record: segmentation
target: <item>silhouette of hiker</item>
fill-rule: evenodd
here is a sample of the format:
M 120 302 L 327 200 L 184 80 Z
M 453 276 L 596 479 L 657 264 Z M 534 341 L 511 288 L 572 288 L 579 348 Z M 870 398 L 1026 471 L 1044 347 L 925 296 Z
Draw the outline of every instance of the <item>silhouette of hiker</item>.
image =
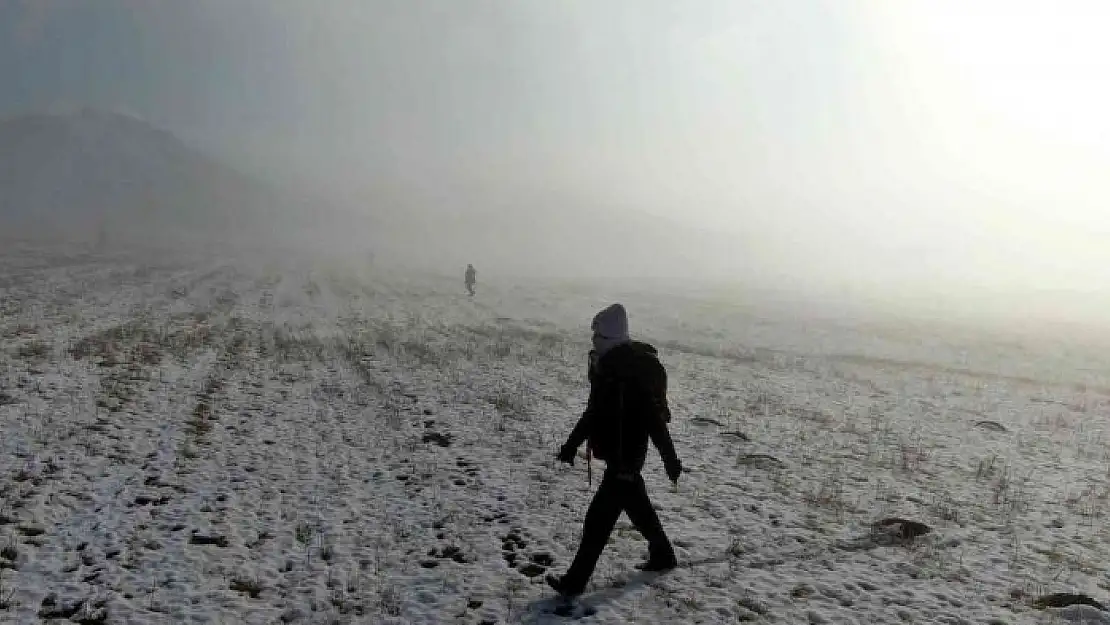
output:
M 675 483 L 682 472 L 667 425 L 671 418 L 666 396 L 667 375 L 654 346 L 629 339 L 627 313 L 621 304 L 614 304 L 597 314 L 593 321 L 593 349 L 590 354 L 588 407 L 555 457 L 572 465 L 578 446 L 588 439 L 588 452 L 607 463 L 603 479 L 586 513 L 580 547 L 567 573 L 561 577 L 549 575 L 546 582 L 563 596 L 575 596 L 583 592 L 621 512 L 625 512 L 635 527 L 648 542 L 649 559 L 636 567 L 648 571 L 665 571 L 677 566 L 676 557 L 648 495 L 641 473 L 650 439 L 659 451 L 669 478 Z
M 476 271 L 472 264 L 468 264 L 465 274 L 465 285 L 470 296 L 474 296 L 475 294 L 474 288 L 476 281 Z

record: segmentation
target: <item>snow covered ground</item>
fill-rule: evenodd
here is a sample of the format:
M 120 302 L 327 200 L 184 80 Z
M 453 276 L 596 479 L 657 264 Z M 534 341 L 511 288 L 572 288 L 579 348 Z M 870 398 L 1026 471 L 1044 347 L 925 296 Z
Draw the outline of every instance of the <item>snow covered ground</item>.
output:
M 542 573 L 566 570 L 591 492 L 582 461 L 568 468 L 552 458 L 584 405 L 587 322 L 597 308 L 619 297 L 629 308 L 635 332 L 658 345 L 672 378 L 673 435 L 688 472 L 673 491 L 653 453 L 644 473 L 684 567 L 662 577 L 635 572 L 645 544 L 622 518 L 578 612 L 581 623 L 1050 623 L 1103 615 L 1093 608 L 1036 609 L 1034 598 L 1054 591 L 1108 596 L 1110 543 L 1104 521 L 1108 501 L 1107 366 L 1092 348 L 989 340 L 975 334 L 939 336 L 928 328 L 791 319 L 718 303 L 644 294 L 606 294 L 566 288 L 480 283 L 477 298 L 463 296 L 461 281 L 392 276 L 337 266 L 95 254 L 7 246 L 0 259 L 0 622 L 165 623 L 560 623 Z M 924 523 L 933 531 L 910 540 L 871 525 L 892 516 Z

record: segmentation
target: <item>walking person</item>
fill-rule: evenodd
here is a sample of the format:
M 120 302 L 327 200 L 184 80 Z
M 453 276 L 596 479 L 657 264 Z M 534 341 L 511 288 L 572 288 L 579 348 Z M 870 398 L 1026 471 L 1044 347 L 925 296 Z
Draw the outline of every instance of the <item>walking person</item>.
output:
M 627 314 L 622 304 L 615 304 L 596 314 L 592 324 L 593 335 L 589 369 L 590 392 L 586 410 L 557 454 L 559 461 L 573 464 L 578 447 L 586 440 L 588 453 L 607 463 L 604 475 L 586 514 L 579 548 L 572 564 L 564 576 L 548 575 L 547 583 L 561 595 L 572 597 L 583 592 L 619 516 L 624 511 L 634 526 L 648 542 L 648 559 L 636 568 L 649 571 L 666 571 L 677 566 L 676 556 L 647 493 L 641 473 L 646 457 L 649 438 L 659 452 L 669 479 L 676 483 L 682 471 L 667 425 L 670 415 L 666 395 L 667 375 L 654 346 L 630 339 Z
M 466 288 L 470 296 L 473 297 L 475 293 L 474 287 L 476 283 L 476 271 L 472 264 L 468 264 L 465 273 L 464 279 Z

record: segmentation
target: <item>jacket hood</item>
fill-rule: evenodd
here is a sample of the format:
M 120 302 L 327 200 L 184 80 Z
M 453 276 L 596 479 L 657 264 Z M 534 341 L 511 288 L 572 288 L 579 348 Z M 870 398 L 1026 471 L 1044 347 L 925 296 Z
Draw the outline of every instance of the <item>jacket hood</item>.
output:
M 595 315 L 591 324 L 593 335 L 592 340 L 594 348 L 598 355 L 604 355 L 616 346 L 630 342 L 628 318 L 627 313 L 623 305 L 616 303 L 604 309 Z

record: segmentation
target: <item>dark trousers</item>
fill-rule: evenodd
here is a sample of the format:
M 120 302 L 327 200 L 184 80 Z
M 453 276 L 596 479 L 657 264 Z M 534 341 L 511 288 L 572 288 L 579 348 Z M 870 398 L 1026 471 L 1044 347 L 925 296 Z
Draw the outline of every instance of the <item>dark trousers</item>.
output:
M 607 471 L 587 511 L 580 545 L 574 560 L 564 578 L 568 588 L 580 591 L 584 588 L 592 574 L 597 562 L 622 511 L 626 513 L 633 525 L 649 543 L 649 559 L 656 561 L 674 559 L 674 552 L 647 493 L 645 483 L 639 474 L 619 476 L 614 472 Z

